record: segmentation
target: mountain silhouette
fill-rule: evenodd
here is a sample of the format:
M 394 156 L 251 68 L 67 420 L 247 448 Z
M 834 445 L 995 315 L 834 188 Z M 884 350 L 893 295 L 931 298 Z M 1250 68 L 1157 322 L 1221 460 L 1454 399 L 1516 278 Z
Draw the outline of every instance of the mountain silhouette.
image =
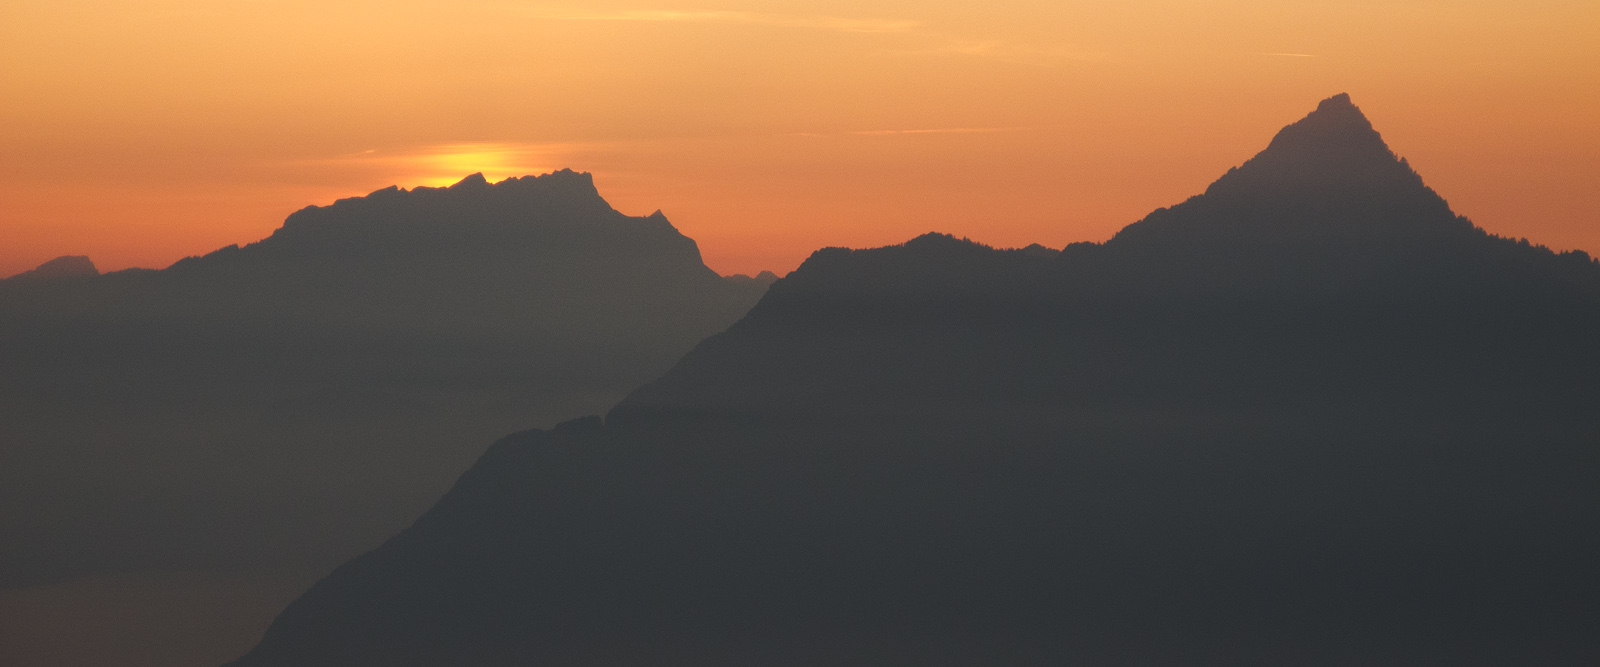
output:
M 770 271 L 761 271 L 755 276 L 751 276 L 744 274 L 738 274 L 726 276 L 725 279 L 738 284 L 756 284 L 767 286 L 778 280 L 778 276 Z
M 615 211 L 599 196 L 589 175 L 565 170 L 490 184 L 478 173 L 446 188 L 387 189 L 298 211 L 265 240 L 181 260 L 165 270 L 127 270 L 98 276 L 86 258 L 62 258 L 0 284 L 0 533 L 0 586 L 39 583 L 104 572 L 331 566 L 390 536 L 439 497 L 491 437 L 606 409 L 640 383 L 659 375 L 696 342 L 736 321 L 759 297 L 766 285 L 726 281 L 703 264 L 697 246 L 659 214 L 636 218 Z
M 21 282 L 66 278 L 73 278 L 100 275 L 98 270 L 88 256 L 72 256 L 68 255 L 55 258 L 44 263 L 34 269 L 14 275 L 5 280 Z
M 1487 234 L 1451 212 L 1341 94 L 1278 134 L 1265 150 L 1194 198 L 1131 225 L 1106 243 L 1005 251 L 934 233 L 877 250 L 822 249 L 777 283 L 741 321 L 700 344 L 663 377 L 640 388 L 607 414 L 502 438 L 410 529 L 338 569 L 287 608 L 238 667 L 343 665 L 1258 664 L 1583 664 L 1598 659 L 1600 512 L 1600 265 L 1581 252 L 1560 253 Z

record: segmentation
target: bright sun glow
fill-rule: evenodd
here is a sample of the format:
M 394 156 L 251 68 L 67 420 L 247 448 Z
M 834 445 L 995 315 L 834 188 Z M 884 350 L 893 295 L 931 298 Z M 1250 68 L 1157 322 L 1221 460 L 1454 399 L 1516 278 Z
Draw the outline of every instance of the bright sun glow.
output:
M 492 183 L 506 178 L 551 172 L 563 168 L 574 147 L 566 144 L 532 144 L 493 142 L 479 142 L 436 145 L 404 150 L 370 150 L 355 154 L 314 161 L 321 164 L 374 169 L 393 175 L 393 183 L 407 188 L 420 186 L 439 187 L 450 185 L 473 173 L 481 173 Z
M 443 186 L 452 184 L 469 174 L 481 172 L 492 183 L 511 177 L 548 172 L 560 168 L 548 159 L 555 157 L 541 147 L 499 143 L 470 143 L 436 146 L 418 155 L 406 156 L 420 173 L 414 182 L 418 185 Z

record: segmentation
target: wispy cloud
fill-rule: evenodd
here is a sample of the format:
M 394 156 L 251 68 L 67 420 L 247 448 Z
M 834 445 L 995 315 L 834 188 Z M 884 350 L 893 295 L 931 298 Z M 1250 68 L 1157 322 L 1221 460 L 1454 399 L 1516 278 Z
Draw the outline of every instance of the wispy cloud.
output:
M 868 19 L 827 16 L 806 16 L 738 11 L 637 10 L 592 13 L 552 11 L 535 13 L 539 17 L 561 20 L 592 21 L 715 23 L 745 24 L 820 29 L 851 33 L 906 33 L 918 30 L 922 25 L 920 21 L 910 20 Z
M 883 130 L 867 130 L 850 132 L 849 134 L 871 136 L 930 134 L 973 134 L 992 133 L 1018 130 L 1023 128 L 979 127 L 981 128 L 947 128 L 925 129 Z
M 518 11 L 524 15 L 546 20 L 679 23 L 744 25 L 823 30 L 835 32 L 902 36 L 918 40 L 921 46 L 902 43 L 879 49 L 879 53 L 901 56 L 959 56 L 980 57 L 1031 65 L 1051 65 L 1066 61 L 1103 60 L 1103 54 L 1086 54 L 1059 46 L 1030 44 L 998 39 L 975 40 L 932 29 L 918 19 L 866 18 L 721 10 L 644 9 L 598 12 L 567 9 L 522 7 Z
M 1257 55 L 1280 57 L 1307 58 L 1314 58 L 1318 56 L 1312 54 L 1273 52 L 1263 52 L 1255 54 Z
M 1059 45 L 1047 45 L 1019 42 L 1004 39 L 974 40 L 942 35 L 938 35 L 941 39 L 930 48 L 886 51 L 892 55 L 907 56 L 955 55 L 987 58 L 1011 63 L 1040 66 L 1056 65 L 1065 62 L 1103 61 L 1108 59 L 1108 54 L 1082 51 Z
M 808 132 L 787 133 L 777 136 L 819 138 L 842 137 L 869 137 L 956 134 L 985 134 L 1041 130 L 1058 126 L 1046 125 L 1033 126 L 1001 127 L 959 127 L 937 128 L 889 129 L 859 130 L 828 133 Z

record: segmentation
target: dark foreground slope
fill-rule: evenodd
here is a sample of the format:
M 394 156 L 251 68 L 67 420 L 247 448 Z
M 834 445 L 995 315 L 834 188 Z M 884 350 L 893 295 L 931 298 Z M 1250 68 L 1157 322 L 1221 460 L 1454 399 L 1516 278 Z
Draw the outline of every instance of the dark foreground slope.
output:
M 1488 235 L 1459 217 L 1389 150 L 1343 95 L 1281 132 L 1267 149 L 1195 198 L 1130 226 L 1111 241 L 1049 253 L 997 250 L 935 234 L 875 250 L 824 249 L 775 286 L 741 322 L 702 343 L 663 378 L 640 389 L 607 415 L 503 438 L 410 530 L 339 569 L 287 609 L 239 667 L 346 665 L 544 665 L 1581 664 L 1600 658 L 1600 533 L 1600 266 L 1580 253 L 1561 254 Z
M 267 240 L 183 260 L 162 271 L 135 270 L 99 275 L 85 258 L 63 258 L 0 285 L 0 587 L 100 572 L 307 565 L 329 567 L 382 541 L 435 500 L 496 435 L 607 409 L 637 384 L 660 375 L 694 343 L 740 318 L 765 287 L 723 280 L 702 263 L 696 245 L 660 216 L 626 217 L 601 200 L 589 175 L 566 171 L 490 184 L 477 174 L 449 188 L 390 189 L 296 212 Z

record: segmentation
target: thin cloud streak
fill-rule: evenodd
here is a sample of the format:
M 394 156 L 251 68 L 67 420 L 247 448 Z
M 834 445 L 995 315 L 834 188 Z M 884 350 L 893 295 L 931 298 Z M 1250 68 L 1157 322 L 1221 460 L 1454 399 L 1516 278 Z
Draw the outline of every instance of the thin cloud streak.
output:
M 559 20 L 592 21 L 723 23 L 822 29 L 850 33 L 907 33 L 916 31 L 922 25 L 920 21 L 911 20 L 862 19 L 828 16 L 803 16 L 735 11 L 630 10 L 626 11 L 599 13 L 569 13 L 557 12 L 539 13 L 539 17 Z
M 1290 53 L 1268 52 L 1256 53 L 1258 55 L 1281 57 L 1310 58 L 1319 57 L 1313 54 Z
M 953 134 L 986 134 L 1044 130 L 1060 126 L 1054 125 L 999 127 L 964 127 L 860 130 L 827 133 L 811 132 L 798 132 L 775 135 L 781 137 L 795 137 L 818 138 L 851 137 L 903 136 Z
M 550 20 L 722 24 L 827 30 L 842 33 L 896 35 L 931 40 L 935 45 L 928 48 L 896 48 L 880 49 L 881 53 L 904 56 L 955 55 L 986 58 L 1028 65 L 1052 65 L 1064 61 L 1082 61 L 1105 60 L 1104 54 L 1086 54 L 1057 46 L 1016 43 L 1005 40 L 974 40 L 930 29 L 921 20 L 857 18 L 830 16 L 813 16 L 726 10 L 629 10 L 606 12 L 587 12 L 575 10 L 523 9 L 524 15 Z
M 944 44 L 934 48 L 906 50 L 890 50 L 885 53 L 898 56 L 924 56 L 955 55 L 986 58 L 1010 63 L 1035 66 L 1051 66 L 1066 62 L 1101 62 L 1111 59 L 1106 53 L 1087 52 L 1056 46 L 1021 43 L 1004 40 L 971 40 L 942 35 L 929 35 L 944 40 Z
M 1029 128 L 938 128 L 932 129 L 882 130 L 869 130 L 849 132 L 853 135 L 878 136 L 891 135 L 926 134 L 964 134 L 991 133 L 1020 130 Z

